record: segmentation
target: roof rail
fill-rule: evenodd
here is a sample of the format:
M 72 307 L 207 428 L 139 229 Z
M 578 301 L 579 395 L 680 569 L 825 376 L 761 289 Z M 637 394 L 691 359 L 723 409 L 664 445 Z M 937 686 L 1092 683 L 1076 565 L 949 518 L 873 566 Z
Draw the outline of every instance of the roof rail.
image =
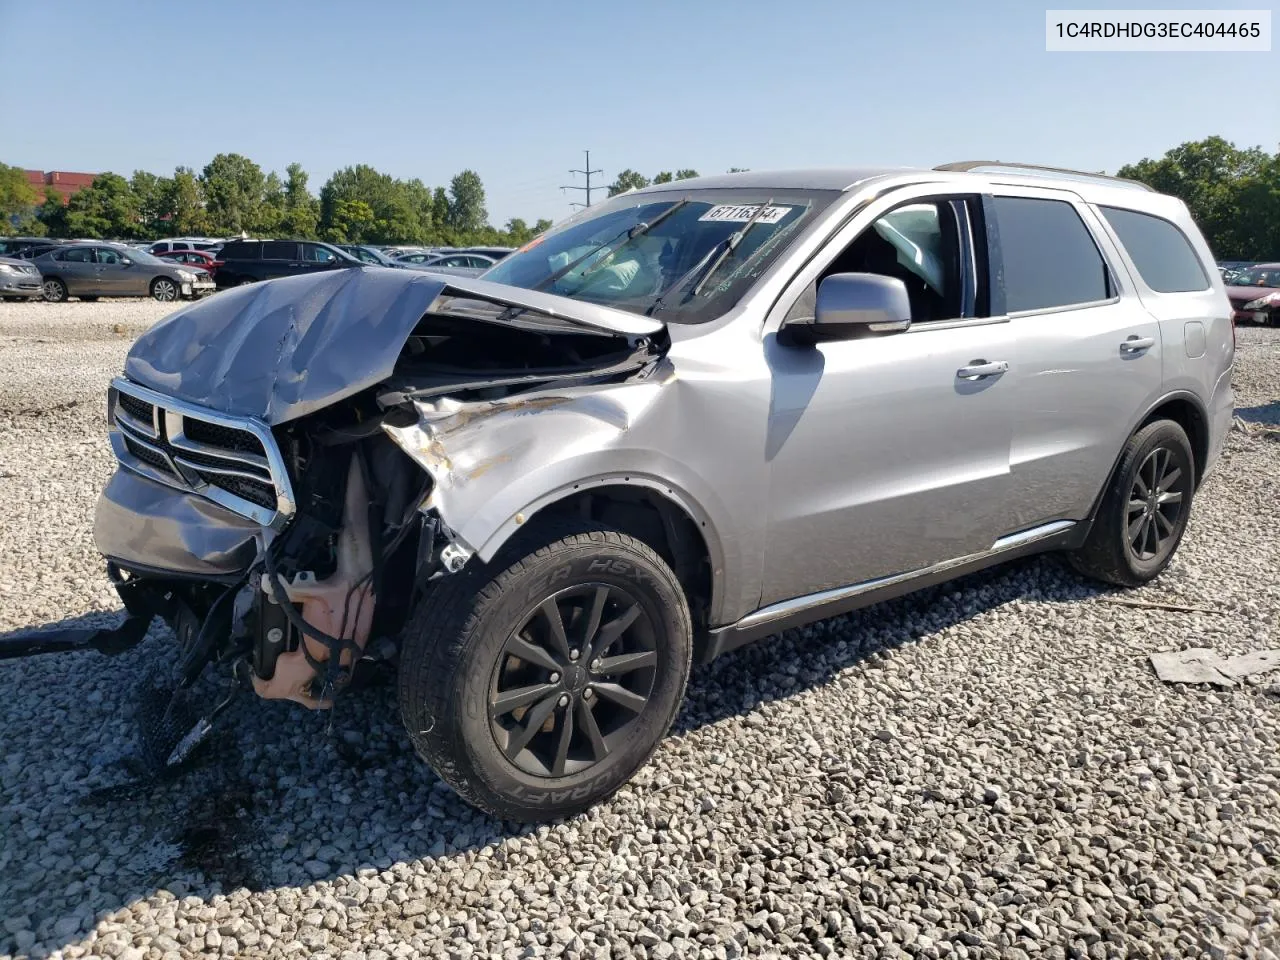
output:
M 947 163 L 934 167 L 934 171 L 965 172 L 984 167 L 997 167 L 1015 172 L 1019 170 L 1025 170 L 1064 175 L 1081 178 L 1106 181 L 1119 185 L 1155 192 L 1149 185 L 1136 180 L 1092 172 L 1023 163 L 980 160 Z

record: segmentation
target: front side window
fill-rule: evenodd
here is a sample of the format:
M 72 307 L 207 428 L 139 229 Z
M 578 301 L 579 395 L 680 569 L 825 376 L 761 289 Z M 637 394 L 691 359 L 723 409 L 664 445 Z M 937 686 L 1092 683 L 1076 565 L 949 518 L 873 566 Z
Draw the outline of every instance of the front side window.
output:
M 581 212 L 488 269 L 486 280 L 606 305 L 674 322 L 695 323 L 713 319 L 732 307 L 823 208 L 840 196 L 837 191 L 731 189 L 677 191 L 622 195 Z
M 113 249 L 104 247 L 96 248 L 97 262 L 101 264 L 119 264 L 123 259 L 119 252 Z
M 1072 204 L 1059 200 L 1019 197 L 995 196 L 991 205 L 998 250 L 1002 261 L 1004 309 L 1008 313 L 1070 306 L 1108 300 L 1113 293 L 1107 267 L 1089 231 Z
M 1208 289 L 1209 282 L 1199 259 L 1187 238 L 1175 224 L 1158 217 L 1125 209 L 1102 206 L 1100 210 L 1121 241 L 1143 281 L 1153 291 L 1165 293 L 1201 291 Z
M 329 263 L 333 262 L 337 259 L 333 252 L 323 247 L 312 244 L 304 244 L 303 247 L 305 259 L 310 262 L 325 263 Z

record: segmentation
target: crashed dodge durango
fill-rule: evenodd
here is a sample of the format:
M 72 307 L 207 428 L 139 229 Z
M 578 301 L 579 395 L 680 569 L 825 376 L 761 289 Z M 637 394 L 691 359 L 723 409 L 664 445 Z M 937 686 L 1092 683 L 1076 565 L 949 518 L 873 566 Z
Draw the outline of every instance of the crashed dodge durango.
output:
M 872 169 L 737 173 L 634 190 L 580 212 L 473 279 L 364 266 L 238 288 L 181 309 L 138 339 L 108 394 L 109 434 L 119 465 L 99 498 L 94 537 L 130 616 L 88 644 L 111 652 L 133 644 L 156 615 L 174 628 L 164 654 L 175 692 L 211 669 L 259 695 L 330 709 L 368 660 L 394 662 L 401 715 L 416 751 L 469 802 L 506 819 L 538 820 L 568 815 L 609 796 L 645 762 L 675 717 L 692 664 L 790 628 L 1037 551 L 1064 551 L 1083 574 L 1130 587 L 1159 575 L 1178 547 L 1197 488 L 1216 461 L 1231 417 L 1232 311 L 1208 249 L 1182 202 L 1125 180 L 1013 165 L 961 163 L 930 170 Z M 215 729 L 219 702 L 164 748 L 174 762 Z

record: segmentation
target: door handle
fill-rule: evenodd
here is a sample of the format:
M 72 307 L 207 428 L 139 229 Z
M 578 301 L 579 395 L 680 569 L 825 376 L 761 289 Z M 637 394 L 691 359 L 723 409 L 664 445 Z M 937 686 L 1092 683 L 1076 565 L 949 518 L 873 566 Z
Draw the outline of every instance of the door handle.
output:
M 1120 344 L 1120 349 L 1122 353 L 1136 353 L 1149 349 L 1155 345 L 1156 341 L 1154 337 L 1140 337 L 1136 335 L 1132 335 Z
M 957 378 L 972 381 L 980 380 L 989 377 L 1001 375 L 1009 370 L 1009 364 L 1005 361 L 987 361 L 979 359 L 973 361 L 968 365 L 961 368 L 956 371 Z

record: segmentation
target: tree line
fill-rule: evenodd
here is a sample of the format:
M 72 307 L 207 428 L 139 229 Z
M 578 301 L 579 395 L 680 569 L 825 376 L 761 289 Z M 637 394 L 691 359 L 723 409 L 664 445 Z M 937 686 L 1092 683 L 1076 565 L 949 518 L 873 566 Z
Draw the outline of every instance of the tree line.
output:
M 98 175 L 91 186 L 73 193 L 66 203 L 51 189 L 42 205 L 21 168 L 0 164 L 0 234 L 126 239 L 149 239 L 170 236 L 229 236 L 244 233 L 253 236 L 319 239 L 341 243 L 411 243 L 427 245 L 520 245 L 552 226 L 548 218 L 532 224 L 513 217 L 500 229 L 489 224 L 483 183 L 477 173 L 467 169 L 454 176 L 447 187 L 430 188 L 418 179 L 400 180 L 361 163 L 335 172 L 315 196 L 310 192 L 307 173 L 298 162 L 288 165 L 283 178 L 237 153 L 216 155 L 200 172 L 180 165 L 170 177 L 139 170 L 129 178 L 109 172 Z
M 1218 260 L 1280 260 L 1280 150 L 1271 154 L 1261 147 L 1239 148 L 1222 137 L 1212 136 L 1201 140 L 1182 143 L 1157 159 L 1147 158 L 1119 169 L 1117 175 L 1141 181 L 1161 192 L 1177 196 L 1185 202 Z
M 463 170 L 445 187 L 430 188 L 417 179 L 401 180 L 362 164 L 338 170 L 313 196 L 301 164 L 289 164 L 282 179 L 240 154 L 217 154 L 200 172 L 179 166 L 170 177 L 137 170 L 129 179 L 111 172 L 98 176 L 91 187 L 76 192 L 65 205 L 52 190 L 42 206 L 20 168 L 0 164 L 0 233 L 135 239 L 182 235 L 227 236 L 237 234 L 324 239 L 335 242 L 410 243 L 437 245 L 522 244 L 552 225 L 546 218 L 531 225 L 515 217 L 499 229 L 489 224 L 483 182 L 473 170 Z M 1225 260 L 1280 259 L 1280 150 L 1271 154 L 1261 147 L 1239 148 L 1219 136 L 1180 144 L 1157 159 L 1147 158 L 1120 168 L 1117 175 L 1139 180 L 1186 202 L 1216 257 Z M 651 179 L 628 167 L 607 187 L 610 196 L 646 186 L 698 176 L 694 169 L 659 172 Z

